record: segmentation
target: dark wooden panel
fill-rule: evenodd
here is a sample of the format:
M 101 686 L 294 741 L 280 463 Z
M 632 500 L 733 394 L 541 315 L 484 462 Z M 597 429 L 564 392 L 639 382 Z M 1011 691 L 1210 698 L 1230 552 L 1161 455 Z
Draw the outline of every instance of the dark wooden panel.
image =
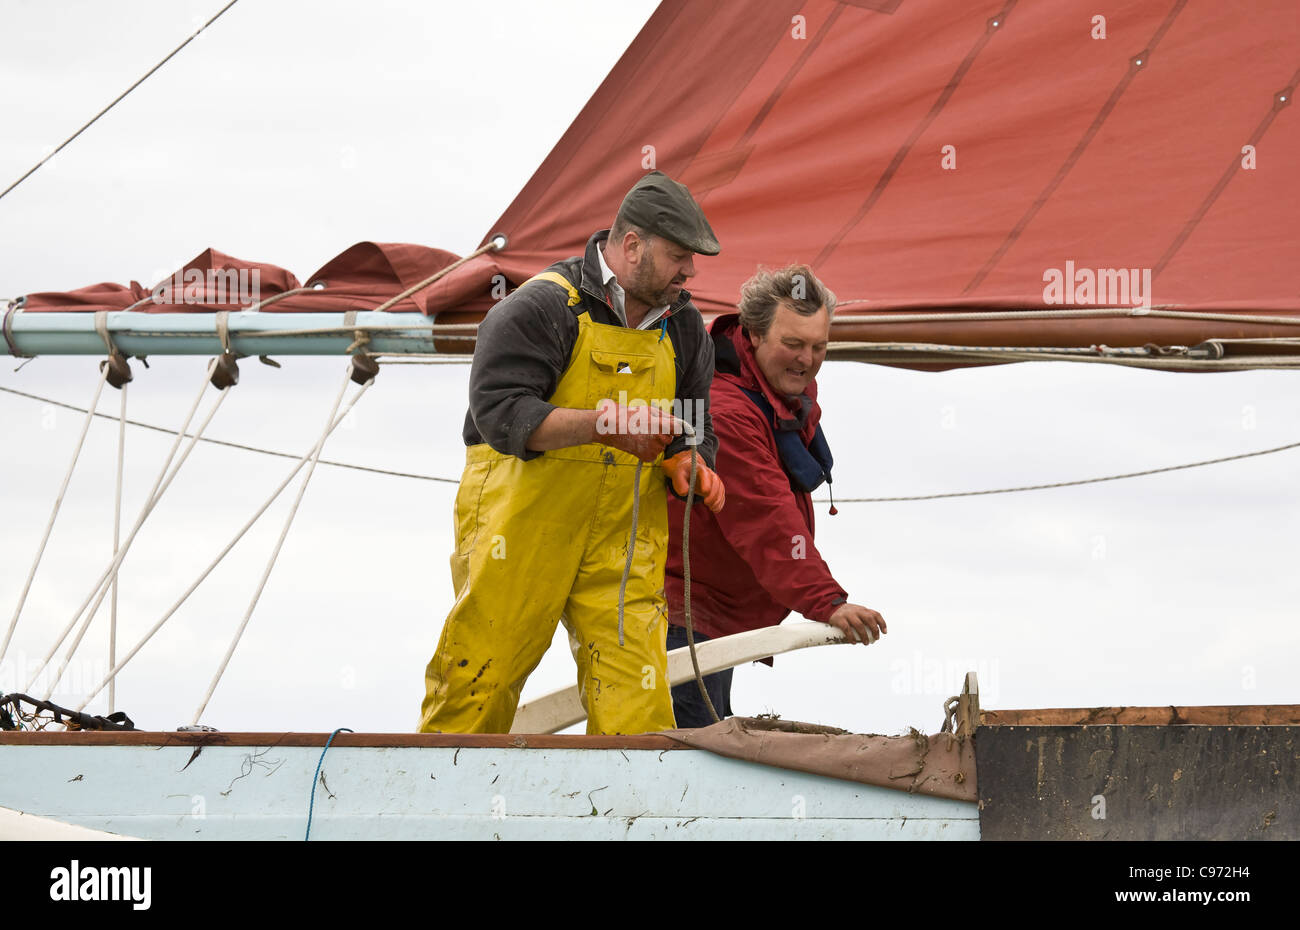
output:
M 1155 707 L 1054 708 L 1046 709 L 982 710 L 980 721 L 982 725 L 1091 725 L 1106 724 L 1129 725 L 1165 725 L 1188 724 L 1219 725 L 1300 725 L 1300 705 L 1229 705 L 1180 707 L 1168 705 Z
M 981 833 L 983 839 L 1230 840 L 1300 838 L 1300 728 L 1287 726 L 980 726 L 975 737 Z

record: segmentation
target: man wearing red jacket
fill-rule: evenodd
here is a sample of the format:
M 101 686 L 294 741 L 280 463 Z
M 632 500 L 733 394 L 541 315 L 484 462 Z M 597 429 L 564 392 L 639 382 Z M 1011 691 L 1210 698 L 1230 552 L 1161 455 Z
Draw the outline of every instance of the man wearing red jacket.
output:
M 727 506 L 716 515 L 701 507 L 692 511 L 690 529 L 692 622 L 696 641 L 779 624 L 792 610 L 842 629 L 851 640 L 869 644 L 887 630 L 879 612 L 850 602 L 813 544 L 814 520 L 811 491 L 830 479 L 832 457 L 821 429 L 815 377 L 825 357 L 836 299 L 807 266 L 795 265 L 776 271 L 761 270 L 743 286 L 738 313 L 719 316 L 710 327 L 715 353 L 715 371 L 709 401 L 718 445 L 716 472 L 727 486 Z M 669 611 L 668 650 L 685 646 L 681 544 L 683 503 L 669 499 L 670 540 L 664 585 Z M 704 726 L 713 722 L 695 681 L 671 689 L 678 727 Z M 720 717 L 730 716 L 731 669 L 704 678 L 706 689 Z

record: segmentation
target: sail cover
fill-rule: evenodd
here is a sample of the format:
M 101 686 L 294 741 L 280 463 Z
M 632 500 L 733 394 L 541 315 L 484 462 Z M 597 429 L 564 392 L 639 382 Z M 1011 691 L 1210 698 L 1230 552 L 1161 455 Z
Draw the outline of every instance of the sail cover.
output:
M 1204 340 L 1300 336 L 1300 266 L 1292 251 L 1300 213 L 1300 113 L 1290 105 L 1300 74 L 1300 4 L 1287 0 L 1232 4 L 1185 0 L 844 0 L 774 0 L 720 4 L 665 0 L 483 242 L 505 236 L 505 246 L 460 266 L 407 305 L 446 322 L 474 321 L 490 308 L 501 277 L 516 285 L 551 262 L 580 252 L 591 231 L 608 226 L 625 191 L 651 167 L 684 181 L 699 199 L 723 246 L 720 256 L 696 259 L 697 276 L 688 286 L 705 315 L 732 309 L 741 283 L 760 265 L 808 262 L 840 298 L 836 340 L 986 346 L 1194 345 Z M 357 278 L 359 261 L 390 272 L 391 288 L 354 288 L 352 308 L 366 309 L 452 256 L 419 246 L 356 247 L 326 267 L 341 279 Z M 299 292 L 266 308 L 268 312 L 335 309 L 329 287 Z M 55 309 L 59 295 L 31 295 L 27 310 Z M 384 248 L 404 255 L 407 263 L 385 261 Z
M 971 311 L 1143 306 L 1290 316 L 1300 309 L 1300 263 L 1292 258 L 1300 210 L 1300 119 L 1290 105 L 1300 66 L 1300 5 L 1284 0 L 1239 5 L 1165 0 L 1127 2 L 995 0 L 880 0 L 707 4 L 664 2 L 558 145 L 490 233 L 510 237 L 498 260 L 512 279 L 579 248 L 591 229 L 608 222 L 625 191 L 651 163 L 696 192 L 723 246 L 720 257 L 699 260 L 691 290 L 704 310 L 727 310 L 756 265 L 808 261 L 840 298 L 844 316 L 947 312 L 942 322 L 858 327 L 858 338 L 1000 345 L 1139 345 L 1153 339 L 1194 342 L 1209 336 L 1300 335 L 1295 327 L 1246 327 L 1220 321 L 1083 316 L 962 322 Z

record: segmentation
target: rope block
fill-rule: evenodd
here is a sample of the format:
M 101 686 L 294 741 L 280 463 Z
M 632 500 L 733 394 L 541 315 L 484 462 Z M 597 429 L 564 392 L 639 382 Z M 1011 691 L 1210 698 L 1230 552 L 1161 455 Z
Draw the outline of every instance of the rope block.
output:
M 350 377 L 353 382 L 359 385 L 363 385 L 375 378 L 380 368 L 378 361 L 371 356 L 363 355 L 352 356 L 352 371 Z
M 114 388 L 119 389 L 133 380 L 133 373 L 126 358 L 119 352 L 115 352 L 107 359 L 100 362 L 100 371 L 107 369 L 106 378 L 108 384 Z
M 212 385 L 220 390 L 237 385 L 239 378 L 239 371 L 236 358 L 233 353 L 227 352 L 218 357 L 215 361 L 210 379 Z

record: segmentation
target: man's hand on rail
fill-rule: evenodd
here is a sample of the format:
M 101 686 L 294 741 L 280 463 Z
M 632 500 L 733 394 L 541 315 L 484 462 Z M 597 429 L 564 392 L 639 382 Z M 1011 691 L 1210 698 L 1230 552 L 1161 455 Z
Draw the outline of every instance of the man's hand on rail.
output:
M 880 613 L 872 609 L 858 605 L 847 603 L 837 608 L 826 622 L 838 628 L 845 633 L 849 641 L 869 644 L 875 641 L 887 631 L 886 623 Z

